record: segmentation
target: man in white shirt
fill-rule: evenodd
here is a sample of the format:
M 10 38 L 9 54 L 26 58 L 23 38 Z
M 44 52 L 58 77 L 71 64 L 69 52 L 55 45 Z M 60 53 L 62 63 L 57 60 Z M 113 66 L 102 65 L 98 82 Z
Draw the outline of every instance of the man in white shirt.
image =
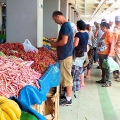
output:
M 70 23 L 72 27 L 74 36 L 75 36 L 75 35 L 78 31 L 76 25 L 74 23 L 70 22 Z

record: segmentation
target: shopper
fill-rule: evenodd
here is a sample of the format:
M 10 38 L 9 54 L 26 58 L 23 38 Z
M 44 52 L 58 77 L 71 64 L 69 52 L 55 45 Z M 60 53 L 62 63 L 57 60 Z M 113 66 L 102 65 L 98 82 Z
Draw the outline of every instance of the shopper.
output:
M 78 32 L 77 29 L 76 25 L 72 22 L 70 22 L 70 24 L 72 28 L 73 32 L 73 36 L 75 37 L 75 34 Z
M 87 47 L 89 36 L 87 32 L 85 31 L 86 27 L 86 25 L 84 21 L 80 20 L 78 21 L 77 22 L 77 27 L 79 32 L 77 33 L 76 33 L 74 41 L 74 45 L 75 49 L 74 50 L 75 56 L 72 68 L 73 84 L 73 91 L 79 91 L 81 87 L 84 87 L 84 73 L 83 64 L 86 58 L 87 54 Z
M 104 17 L 101 21 L 101 24 L 103 22 L 107 22 L 107 21 Z
M 96 30 L 96 26 L 97 22 L 95 20 L 94 23 L 95 28 Z
M 58 41 L 54 43 L 51 44 L 52 47 L 57 47 L 58 58 L 60 63 L 61 79 L 61 85 L 64 87 L 66 87 L 66 99 L 64 101 L 60 102 L 60 105 L 72 105 L 72 100 L 71 95 L 72 97 L 72 91 L 73 81 L 71 73 L 72 65 L 73 60 L 72 62 L 73 46 L 73 32 L 72 28 L 70 24 L 63 15 L 62 12 L 58 11 L 54 11 L 52 16 L 54 21 L 56 21 L 54 22 L 61 25 L 61 30 L 60 28 L 59 34 Z
M 116 40 L 115 49 L 115 58 L 120 68 L 120 16 L 116 16 L 115 19 L 115 25 L 116 25 L 113 31 L 114 34 L 116 39 L 115 42 Z M 115 80 L 116 78 L 116 81 L 120 82 L 120 80 L 119 73 L 120 75 L 119 71 L 117 71 L 113 73 L 116 73 Z
M 95 37 L 97 38 L 97 42 L 98 42 L 104 33 L 101 29 L 100 26 L 100 24 L 98 23 L 96 24 L 96 28 Z M 97 55 L 98 57 L 97 50 L 97 45 L 96 43 L 96 48 L 95 49 L 93 48 Z M 101 69 L 99 65 L 97 67 L 99 69 Z M 97 63 L 99 64 L 99 62 Z M 99 60 L 98 59 L 98 61 L 99 61 Z
M 92 45 L 94 53 L 94 57 L 92 58 L 94 58 L 94 62 L 97 63 L 98 62 L 98 58 L 96 50 L 97 42 L 97 36 L 95 36 L 97 30 L 96 25 L 99 23 L 95 22 L 94 23 L 94 29 L 92 29 L 92 30 L 94 34 L 94 39 L 92 41 Z
M 114 56 L 114 42 L 115 42 L 113 33 L 110 31 L 110 28 L 108 23 L 104 22 L 102 22 L 101 25 L 101 29 L 104 33 L 101 38 L 98 42 L 98 44 L 97 48 L 99 51 L 98 50 L 99 64 L 100 65 L 102 72 L 102 79 L 98 81 L 95 82 L 100 83 L 105 83 L 101 86 L 103 87 L 107 87 L 111 86 L 112 74 L 113 73 L 110 73 L 108 69 L 102 67 L 103 60 L 107 58 L 109 55 L 110 57 Z
M 94 34 L 94 36 L 96 39 L 96 41 L 93 41 L 93 42 L 92 46 L 93 44 L 94 56 L 94 61 L 97 62 L 98 62 L 97 47 L 96 49 L 97 45 L 97 41 L 99 41 L 102 36 L 104 32 L 101 30 L 100 25 L 98 22 L 96 25 L 96 30 Z
M 86 27 L 89 37 L 87 48 L 88 56 L 89 62 L 87 66 L 87 72 L 85 78 L 89 78 L 90 77 L 90 73 L 93 65 L 93 54 L 94 56 L 93 51 L 92 42 L 94 38 L 94 32 L 93 34 L 92 29 L 90 25 L 91 24 L 87 24 L 87 27 Z
M 111 18 L 109 21 L 109 24 L 111 32 L 113 32 L 113 20 Z

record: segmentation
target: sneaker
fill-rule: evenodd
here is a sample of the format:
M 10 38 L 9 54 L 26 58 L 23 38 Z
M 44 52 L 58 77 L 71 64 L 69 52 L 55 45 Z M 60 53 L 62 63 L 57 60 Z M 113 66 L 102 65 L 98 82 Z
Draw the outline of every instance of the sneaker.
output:
M 97 83 L 106 83 L 102 80 L 98 80 L 98 81 L 95 82 Z
M 65 95 L 61 95 L 63 96 L 60 96 L 60 101 L 66 100 L 66 96 Z
M 72 98 L 69 102 L 66 98 L 65 100 L 60 102 L 60 105 L 63 106 L 71 106 L 72 104 Z
M 104 87 L 110 87 L 111 85 L 111 83 L 105 83 L 101 86 Z
M 113 77 L 116 79 L 119 79 L 119 74 L 115 73 L 114 75 L 113 73 Z
M 115 81 L 120 82 L 119 78 L 118 80 Z

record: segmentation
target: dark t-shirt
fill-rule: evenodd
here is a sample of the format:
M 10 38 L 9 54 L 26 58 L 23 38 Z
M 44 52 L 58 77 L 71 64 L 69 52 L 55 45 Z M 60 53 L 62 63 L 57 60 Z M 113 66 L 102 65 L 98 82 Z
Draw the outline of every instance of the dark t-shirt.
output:
M 89 36 L 87 32 L 77 32 L 79 33 L 75 33 L 77 34 L 74 36 L 79 38 L 79 42 L 77 47 L 75 47 L 75 49 L 84 50 L 82 51 L 87 52 L 87 47 Z
M 59 30 L 59 34 L 58 41 L 62 40 L 62 37 L 63 35 L 68 36 L 68 40 L 67 44 L 66 44 L 63 46 L 58 46 L 57 48 L 58 58 L 59 60 L 63 60 L 70 56 L 72 56 L 73 50 L 73 31 L 71 26 L 69 22 L 65 22 L 61 27 L 60 32 Z

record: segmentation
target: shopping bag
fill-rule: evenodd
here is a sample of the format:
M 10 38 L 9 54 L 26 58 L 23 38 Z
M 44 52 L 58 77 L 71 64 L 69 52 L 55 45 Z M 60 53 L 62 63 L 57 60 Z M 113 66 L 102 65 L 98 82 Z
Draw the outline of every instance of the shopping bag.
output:
M 102 67 L 108 69 L 110 71 L 108 72 L 112 72 L 118 70 L 119 70 L 119 66 L 116 62 L 112 57 L 107 57 L 109 58 L 104 59 L 102 65 Z
M 27 39 L 26 38 L 23 44 L 25 52 L 29 52 L 30 51 L 34 52 L 38 52 L 38 49 L 32 45 L 30 41 Z

